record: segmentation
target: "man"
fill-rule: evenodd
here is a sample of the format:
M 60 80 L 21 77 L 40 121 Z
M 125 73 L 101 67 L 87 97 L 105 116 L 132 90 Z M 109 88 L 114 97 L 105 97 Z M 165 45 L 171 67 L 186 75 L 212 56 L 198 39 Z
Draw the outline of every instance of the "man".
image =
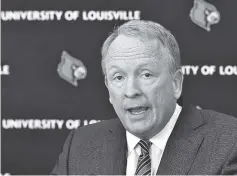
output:
M 178 45 L 175 39 L 169 31 L 160 25 L 154 22 L 137 20 L 125 23 L 113 32 L 104 43 L 102 49 L 102 67 L 105 78 L 105 84 L 108 89 L 109 95 L 109 100 L 114 108 L 118 118 L 80 128 L 75 131 L 71 132 L 67 139 L 62 152 L 52 174 L 104 175 L 134 175 L 178 174 L 182 175 L 191 174 L 195 175 L 208 174 L 214 175 L 219 174 L 237 174 L 237 120 L 233 117 L 215 112 L 210 110 L 199 110 L 193 107 L 181 107 L 176 103 L 182 93 L 183 75 L 181 71 L 180 55 Z

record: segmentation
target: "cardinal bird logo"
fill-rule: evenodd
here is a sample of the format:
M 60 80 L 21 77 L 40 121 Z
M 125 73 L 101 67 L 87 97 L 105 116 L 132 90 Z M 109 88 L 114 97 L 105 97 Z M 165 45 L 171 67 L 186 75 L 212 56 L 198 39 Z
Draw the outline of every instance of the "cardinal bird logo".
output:
M 219 23 L 220 19 L 220 14 L 216 7 L 214 5 L 207 2 L 203 0 L 194 0 L 194 5 L 190 12 L 190 17 L 193 22 L 204 29 L 208 31 L 211 31 L 211 25 Z
M 87 74 L 87 70 L 85 66 L 82 61 L 72 56 L 65 51 L 63 51 L 61 57 L 61 61 L 58 65 L 57 71 L 60 77 L 74 86 L 78 86 L 78 80 L 81 80 L 86 78 Z

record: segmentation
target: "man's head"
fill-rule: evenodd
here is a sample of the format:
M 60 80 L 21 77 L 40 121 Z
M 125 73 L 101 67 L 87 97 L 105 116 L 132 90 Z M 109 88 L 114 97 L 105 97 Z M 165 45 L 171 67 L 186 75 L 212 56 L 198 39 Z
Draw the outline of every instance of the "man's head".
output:
M 109 99 L 126 130 L 138 137 L 145 139 L 151 138 L 162 130 L 173 114 L 177 100 L 181 96 L 183 77 L 181 70 L 180 54 L 177 42 L 171 33 L 159 24 L 153 22 L 136 20 L 125 23 L 114 31 L 105 41 L 102 48 L 102 67 L 105 77 L 105 83 L 109 93 Z

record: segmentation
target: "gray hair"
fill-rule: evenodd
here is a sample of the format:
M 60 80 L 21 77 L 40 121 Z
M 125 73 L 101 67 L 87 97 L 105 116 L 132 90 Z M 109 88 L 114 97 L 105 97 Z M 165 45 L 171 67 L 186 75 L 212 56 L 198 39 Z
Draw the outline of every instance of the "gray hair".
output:
M 133 20 L 126 23 L 125 23 L 114 30 L 105 41 L 103 44 L 101 51 L 102 57 L 101 64 L 104 75 L 105 75 L 105 67 L 104 60 L 108 53 L 109 48 L 112 43 L 116 38 L 118 36 L 121 34 L 128 36 L 133 36 L 138 37 L 143 41 L 147 41 L 155 39 L 162 43 L 163 47 L 168 51 L 170 57 L 167 58 L 168 65 L 171 73 L 173 73 L 179 69 L 181 68 L 181 63 L 179 47 L 174 37 L 169 30 L 168 30 L 161 25 L 157 23 L 151 21 L 137 20 Z

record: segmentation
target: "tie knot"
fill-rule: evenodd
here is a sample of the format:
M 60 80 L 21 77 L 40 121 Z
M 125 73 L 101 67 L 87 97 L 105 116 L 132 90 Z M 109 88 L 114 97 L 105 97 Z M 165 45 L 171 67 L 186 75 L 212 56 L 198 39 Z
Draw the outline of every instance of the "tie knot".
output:
M 149 153 L 150 145 L 151 147 L 151 142 L 148 140 L 140 140 L 138 144 L 141 146 L 141 153 L 149 154 L 147 153 Z

